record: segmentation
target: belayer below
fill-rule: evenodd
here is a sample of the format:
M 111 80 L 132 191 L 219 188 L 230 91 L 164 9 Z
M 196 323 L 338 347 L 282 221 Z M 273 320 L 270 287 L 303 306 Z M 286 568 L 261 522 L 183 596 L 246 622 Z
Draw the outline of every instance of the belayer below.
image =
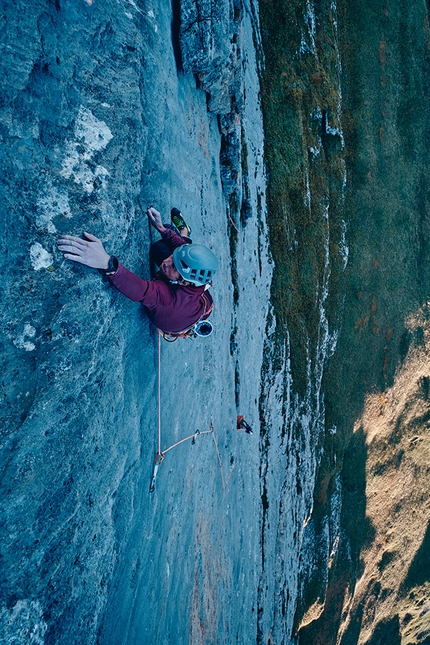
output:
M 140 302 L 145 306 L 150 320 L 159 329 L 168 333 L 180 333 L 207 319 L 212 309 L 213 303 L 212 298 L 207 290 L 218 267 L 218 262 L 211 250 L 201 244 L 193 244 L 188 236 L 190 231 L 178 209 L 172 209 L 172 226 L 163 225 L 160 213 L 151 207 L 147 211 L 149 220 L 156 230 L 160 232 L 162 239 L 152 245 L 150 251 L 151 259 L 159 266 L 159 270 L 152 280 L 144 280 L 124 267 L 117 259 L 106 252 L 100 240 L 92 234 L 85 232 L 83 239 L 74 236 L 64 235 L 57 242 L 59 250 L 63 253 L 65 258 L 102 271 L 119 291 L 135 302 Z
M 253 432 L 251 426 L 247 423 L 242 415 L 238 416 L 237 417 L 237 430 L 244 430 L 247 434 L 251 434 L 252 436 Z

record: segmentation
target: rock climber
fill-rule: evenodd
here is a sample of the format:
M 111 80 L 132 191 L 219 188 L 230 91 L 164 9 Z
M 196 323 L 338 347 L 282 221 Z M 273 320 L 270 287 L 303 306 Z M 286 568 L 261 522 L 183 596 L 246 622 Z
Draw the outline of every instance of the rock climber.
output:
M 243 430 L 248 434 L 253 434 L 252 428 L 251 427 L 245 420 L 242 414 L 241 416 L 237 416 L 237 429 L 238 431 Z
M 168 333 L 182 333 L 208 318 L 213 306 L 212 298 L 207 290 L 218 266 L 217 259 L 210 249 L 200 244 L 192 244 L 189 235 L 191 230 L 178 209 L 172 209 L 171 215 L 172 225 L 164 225 L 159 212 L 151 206 L 147 211 L 148 218 L 153 227 L 161 234 L 161 239 L 152 245 L 150 251 L 151 259 L 160 267 L 153 280 L 144 280 L 124 267 L 115 256 L 109 255 L 105 250 L 100 239 L 85 231 L 83 239 L 74 236 L 64 235 L 57 242 L 58 248 L 67 260 L 75 261 L 89 267 L 99 269 L 119 291 L 135 302 L 140 302 L 145 306 L 150 320 L 159 329 Z M 209 323 L 202 325 L 210 328 L 206 335 L 210 334 L 211 328 Z

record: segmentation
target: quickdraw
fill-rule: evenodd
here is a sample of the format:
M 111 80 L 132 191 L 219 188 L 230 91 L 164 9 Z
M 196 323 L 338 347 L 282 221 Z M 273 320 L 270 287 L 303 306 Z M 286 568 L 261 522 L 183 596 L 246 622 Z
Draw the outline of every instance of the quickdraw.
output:
M 186 437 L 177 442 L 170 446 L 162 452 L 156 452 L 152 476 L 149 491 L 150 493 L 154 492 L 155 488 L 155 482 L 158 470 L 165 457 L 165 454 L 174 448 L 182 443 L 191 439 L 193 444 L 195 444 L 195 440 L 197 436 L 210 433 L 213 435 L 214 431 L 211 419 L 210 430 L 206 430 L 200 431 L 198 428 L 193 434 Z
M 154 492 L 155 488 L 155 482 L 159 467 L 164 459 L 164 454 L 160 453 L 157 452 L 155 458 L 153 471 L 150 485 L 149 492 Z

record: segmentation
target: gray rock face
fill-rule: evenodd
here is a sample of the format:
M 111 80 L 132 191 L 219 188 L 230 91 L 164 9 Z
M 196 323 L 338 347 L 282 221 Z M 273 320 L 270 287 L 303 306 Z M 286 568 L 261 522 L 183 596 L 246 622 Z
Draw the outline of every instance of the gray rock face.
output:
M 242 3 L 237 0 L 223 0 L 216 2 L 209 0 L 186 0 L 181 2 L 180 25 L 180 40 L 184 71 L 194 73 L 201 87 L 208 92 L 208 106 L 211 112 L 222 115 L 229 114 L 232 110 L 232 104 L 242 99 L 241 84 L 242 77 L 241 60 L 241 53 Z
M 1 3 L 1 39 L 2 279 L 1 523 L 2 569 L 0 620 L 4 640 L 61 645 L 73 643 L 249 642 L 256 634 L 256 598 L 260 555 L 258 409 L 259 384 L 270 277 L 264 214 L 264 167 L 262 157 L 262 129 L 252 31 L 256 29 L 253 6 L 235 7 L 234 3 L 182 3 L 179 32 L 175 14 L 166 3 L 104 2 L 94 0 L 72 4 L 57 2 Z M 208 340 L 182 341 L 161 347 L 161 440 L 163 449 L 213 422 L 215 432 L 199 436 L 194 447 L 189 440 L 165 455 L 152 496 L 148 490 L 157 443 L 157 336 L 140 307 L 119 294 L 95 271 L 66 262 L 56 250 L 57 236 L 92 232 L 131 269 L 149 278 L 148 250 L 150 241 L 144 208 L 152 204 L 167 216 L 172 205 L 181 208 L 193 230 L 193 238 L 213 248 L 221 264 L 213 287 L 215 332 Z M 236 134 L 230 152 L 235 165 L 225 200 L 220 162 L 221 140 L 233 130 Z M 254 428 L 254 437 L 236 431 L 236 413 L 243 413 Z M 249 204 L 246 228 L 237 217 L 245 184 Z M 239 205 L 230 217 L 232 193 L 238 195 Z M 249 99 L 242 110 L 244 88 Z

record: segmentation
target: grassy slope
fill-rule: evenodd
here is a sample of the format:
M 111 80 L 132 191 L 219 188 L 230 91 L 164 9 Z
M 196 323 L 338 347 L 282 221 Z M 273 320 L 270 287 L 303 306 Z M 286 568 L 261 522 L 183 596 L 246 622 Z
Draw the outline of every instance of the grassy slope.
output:
M 306 2 L 259 1 L 266 68 L 263 80 L 263 104 L 266 134 L 266 153 L 270 172 L 269 205 L 272 250 L 276 264 L 273 294 L 279 334 L 285 322 L 291 334 L 292 371 L 295 390 L 304 393 L 306 357 L 314 361 L 318 329 L 318 313 L 315 295 L 324 275 L 322 208 L 329 203 L 331 277 L 327 309 L 330 326 L 335 329 L 342 315 L 342 328 L 336 353 L 327 366 L 324 381 L 327 427 L 337 426 L 337 434 L 327 438 L 315 493 L 314 524 L 317 530 L 330 508 L 331 494 L 340 463 L 343 492 L 342 530 L 337 555 L 330 570 L 327 595 L 318 577 L 309 581 L 298 607 L 297 626 L 308 608 L 313 605 L 300 630 L 300 643 L 336 643 L 336 634 L 343 631 L 342 643 L 354 643 L 389 634 L 393 644 L 417 623 L 423 633 L 418 602 L 428 581 L 417 578 L 411 562 L 422 541 L 417 559 L 429 557 L 425 530 L 407 544 L 408 554 L 400 568 L 393 567 L 397 555 L 386 555 L 376 547 L 391 531 L 400 536 L 409 524 L 407 509 L 413 503 L 424 530 L 429 517 L 428 508 L 418 509 L 419 500 L 398 494 L 393 508 L 387 481 L 378 474 L 385 469 L 403 490 L 407 485 L 400 468 L 412 473 L 424 491 L 428 476 L 420 447 L 410 451 L 410 427 L 421 438 L 425 429 L 427 403 L 420 386 L 411 387 L 403 410 L 393 409 L 387 426 L 379 425 L 364 409 L 365 401 L 381 400 L 399 382 L 395 372 L 415 346 L 427 357 L 423 324 L 411 325 L 405 322 L 429 296 L 429 257 L 428 127 L 428 9 L 423 1 L 338 3 L 339 46 L 342 63 L 342 126 L 345 138 L 345 151 L 334 138 L 326 137 L 314 115 L 318 106 L 332 124 L 336 113 L 338 80 L 331 9 L 329 2 L 320 2 L 315 9 L 317 16 L 316 43 L 318 58 L 305 51 L 298 55 L 304 30 Z M 345 275 L 341 270 L 339 251 L 342 218 L 348 222 L 349 262 Z M 383 450 L 395 426 L 407 445 Z M 347 190 L 344 203 L 341 195 L 342 159 L 347 159 Z M 323 143 L 323 152 L 316 159 L 308 154 L 309 146 L 315 146 L 319 137 Z M 304 185 L 307 171 L 312 199 L 311 209 L 304 202 Z M 407 601 L 415 582 L 419 582 L 422 589 Z M 371 433 L 380 433 L 386 440 L 368 440 Z M 405 408 L 410 409 L 407 422 L 403 419 Z M 408 378 L 417 383 L 413 370 Z
M 261 0 L 260 5 L 263 42 L 266 65 L 263 82 L 263 106 L 266 135 L 266 154 L 270 173 L 269 200 L 272 251 L 276 262 L 273 290 L 273 300 L 280 328 L 286 323 L 292 335 L 292 371 L 297 388 L 304 393 L 306 376 L 306 358 L 314 359 L 319 316 L 316 294 L 323 281 L 325 263 L 324 240 L 326 233 L 325 209 L 329 206 L 330 233 L 333 246 L 339 244 L 341 237 L 341 214 L 339 208 L 343 171 L 339 142 L 335 136 L 322 136 L 320 111 L 332 122 L 336 119 L 338 97 L 336 59 L 332 42 L 333 34 L 318 33 L 318 47 L 323 53 L 323 62 L 316 61 L 309 50 L 298 57 L 303 29 L 303 1 L 285 3 L 279 0 Z M 341 274 L 336 249 L 333 249 L 332 282 L 338 280 Z M 307 176 L 312 197 L 311 205 L 304 203 Z M 310 155 L 307 150 L 320 148 L 322 138 L 324 150 L 322 154 Z M 335 300 L 341 290 L 332 288 L 332 296 Z M 306 338 L 312 338 L 310 351 L 306 344 Z M 327 10 L 329 3 L 322 3 L 323 11 Z

